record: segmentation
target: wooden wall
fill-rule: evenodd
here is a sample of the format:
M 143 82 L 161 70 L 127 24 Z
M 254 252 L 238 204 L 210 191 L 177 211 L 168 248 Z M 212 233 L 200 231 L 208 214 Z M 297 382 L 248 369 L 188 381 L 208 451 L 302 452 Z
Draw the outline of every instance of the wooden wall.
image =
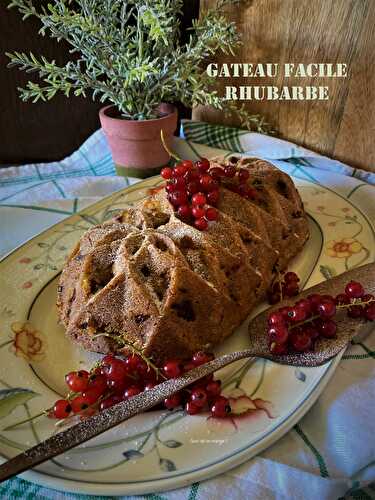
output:
M 25 85 L 31 76 L 14 68 L 10 69 L 6 68 L 9 59 L 3 53 L 13 51 L 30 51 L 44 55 L 49 59 L 54 59 L 59 63 L 67 62 L 68 55 L 68 45 L 37 34 L 40 25 L 37 20 L 31 18 L 23 22 L 20 15 L 16 9 L 6 10 L 7 0 L 1 0 L 0 5 L 0 164 L 6 164 L 58 160 L 71 153 L 93 132 L 99 127 L 98 110 L 101 106 L 90 99 L 72 97 L 68 99 L 62 95 L 57 95 L 48 103 L 39 102 L 34 105 L 30 102 L 24 103 L 19 99 L 16 87 Z M 198 16 L 199 0 L 185 0 L 182 28 L 183 36 L 192 19 Z M 181 108 L 181 115 L 190 116 L 190 111 Z M 34 0 L 34 4 L 38 5 L 43 0 Z
M 268 120 L 279 132 L 280 136 L 353 165 L 375 171 L 375 81 L 374 60 L 375 38 L 375 0 L 253 0 L 244 3 L 242 7 L 237 6 L 229 8 L 230 18 L 236 21 L 243 34 L 244 44 L 234 57 L 219 57 L 219 62 L 277 62 L 281 65 L 285 62 L 318 62 L 347 63 L 349 75 L 347 79 L 290 78 L 284 82 L 282 77 L 268 80 L 264 79 L 218 79 L 223 94 L 224 85 L 329 85 L 331 98 L 327 101 L 276 101 L 248 102 L 247 106 L 250 111 L 264 114 Z M 237 124 L 235 120 L 224 120 L 220 112 L 200 108 L 195 111 L 194 118 L 213 122 Z M 213 4 L 216 0 L 202 0 L 201 4 L 203 8 Z

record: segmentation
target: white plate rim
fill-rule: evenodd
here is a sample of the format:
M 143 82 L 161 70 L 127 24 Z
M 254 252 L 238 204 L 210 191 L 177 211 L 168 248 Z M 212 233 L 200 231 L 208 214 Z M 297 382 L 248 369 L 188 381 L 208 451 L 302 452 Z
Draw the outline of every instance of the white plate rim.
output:
M 125 495 L 155 493 L 188 486 L 195 482 L 210 478 L 226 471 L 250 459 L 278 440 L 294 426 L 305 414 L 315 402 L 333 375 L 342 356 L 343 352 L 327 365 L 327 368 L 301 403 L 292 409 L 277 426 L 268 431 L 266 436 L 261 437 L 244 448 L 233 452 L 218 463 L 209 464 L 193 471 L 183 472 L 170 478 L 159 478 L 136 482 L 108 483 L 93 483 L 89 481 L 64 479 L 47 473 L 35 471 L 29 471 L 19 476 L 42 486 L 69 492 L 97 495 Z M 30 238 L 9 252 L 0 259 L 1 263 L 24 246 L 43 235 L 71 217 L 67 217 Z M 92 208 L 119 193 L 133 190 L 136 185 L 132 185 L 114 192 L 71 216 L 76 216 Z M 374 230 L 367 214 L 359 207 L 339 193 L 323 184 L 322 187 L 326 188 L 352 205 L 364 216 L 372 230 Z M 307 179 L 301 179 L 309 183 L 315 184 Z M 149 181 L 160 176 L 156 176 L 146 180 Z M 5 460 L 0 456 L 0 463 Z

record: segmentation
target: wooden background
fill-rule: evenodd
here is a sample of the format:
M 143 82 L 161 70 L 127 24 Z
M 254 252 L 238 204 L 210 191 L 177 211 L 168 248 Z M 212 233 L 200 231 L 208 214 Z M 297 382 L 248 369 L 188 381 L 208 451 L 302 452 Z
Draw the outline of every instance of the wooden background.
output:
M 328 85 L 330 94 L 329 101 L 247 101 L 247 108 L 254 112 L 264 114 L 269 122 L 279 131 L 279 135 L 317 151 L 334 157 L 355 166 L 375 171 L 375 72 L 374 68 L 375 30 L 375 0 L 251 0 L 242 7 L 237 6 L 228 8 L 230 18 L 236 22 L 243 34 L 244 44 L 234 57 L 219 57 L 219 62 L 277 62 L 281 65 L 285 62 L 299 63 L 320 62 L 347 63 L 349 77 L 345 78 L 290 78 L 285 80 L 280 76 L 274 79 L 237 78 L 231 79 L 218 79 L 223 96 L 225 85 Z M 224 120 L 221 113 L 211 110 L 199 108 L 194 113 L 195 118 L 211 122 L 237 124 L 235 120 Z M 216 0 L 201 0 L 201 8 L 213 5 Z
M 39 102 L 34 104 L 30 102 L 24 103 L 18 97 L 17 87 L 23 87 L 32 76 L 15 68 L 9 69 L 5 67 L 9 61 L 4 52 L 16 51 L 33 52 L 44 55 L 49 59 L 55 59 L 58 64 L 63 64 L 69 59 L 68 45 L 46 37 L 42 37 L 37 34 L 40 25 L 37 19 L 30 18 L 23 22 L 17 9 L 7 10 L 6 6 L 10 0 L 0 0 L 0 164 L 6 164 L 58 160 L 70 154 L 81 145 L 84 140 L 99 127 L 98 109 L 103 105 L 89 99 L 74 97 L 67 98 L 59 93 L 48 103 Z M 191 25 L 191 20 L 199 15 L 199 0 L 185 0 L 182 22 L 182 37 L 186 38 L 186 28 Z M 180 116 L 191 116 L 191 111 L 180 107 Z M 35 7 L 43 2 L 48 4 L 49 0 L 32 0 Z

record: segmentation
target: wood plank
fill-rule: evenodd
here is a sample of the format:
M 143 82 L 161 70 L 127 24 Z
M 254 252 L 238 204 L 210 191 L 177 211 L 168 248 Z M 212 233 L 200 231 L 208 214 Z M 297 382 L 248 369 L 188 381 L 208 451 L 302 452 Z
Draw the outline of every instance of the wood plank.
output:
M 374 144 L 375 120 L 375 74 L 374 69 L 375 27 L 375 3 L 371 0 L 333 0 L 329 2 L 322 0 L 254 0 L 241 6 L 227 7 L 229 18 L 235 21 L 243 34 L 243 45 L 234 57 L 221 55 L 215 62 L 278 63 L 282 65 L 287 62 L 298 63 L 346 63 L 348 67 L 348 78 L 285 78 L 281 72 L 277 78 L 217 78 L 221 94 L 224 95 L 225 85 L 276 85 L 329 86 L 329 101 L 246 101 L 246 106 L 249 111 L 263 114 L 278 131 L 279 136 L 341 160 L 355 166 L 375 171 L 375 149 Z M 194 118 L 212 122 L 239 125 L 235 118 L 225 119 L 220 112 L 199 106 L 193 113 Z M 214 5 L 215 0 L 202 0 L 201 8 Z

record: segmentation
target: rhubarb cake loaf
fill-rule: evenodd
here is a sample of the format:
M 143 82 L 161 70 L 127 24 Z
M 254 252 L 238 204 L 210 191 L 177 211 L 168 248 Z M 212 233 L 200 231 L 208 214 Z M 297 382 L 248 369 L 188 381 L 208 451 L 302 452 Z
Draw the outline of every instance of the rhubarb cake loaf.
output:
M 176 357 L 187 358 L 200 349 L 209 350 L 232 333 L 264 297 L 274 278 L 276 270 L 284 269 L 292 257 L 301 251 L 309 235 L 307 220 L 300 197 L 290 177 L 264 160 L 231 158 L 227 160 L 197 162 L 198 167 L 187 161 L 181 170 L 163 169 L 167 184 L 134 207 L 125 210 L 113 219 L 90 229 L 83 235 L 67 262 L 60 279 L 57 302 L 60 319 L 69 337 L 86 349 L 102 353 L 120 352 L 129 342 L 157 361 Z M 209 205 L 216 207 L 207 212 Z

